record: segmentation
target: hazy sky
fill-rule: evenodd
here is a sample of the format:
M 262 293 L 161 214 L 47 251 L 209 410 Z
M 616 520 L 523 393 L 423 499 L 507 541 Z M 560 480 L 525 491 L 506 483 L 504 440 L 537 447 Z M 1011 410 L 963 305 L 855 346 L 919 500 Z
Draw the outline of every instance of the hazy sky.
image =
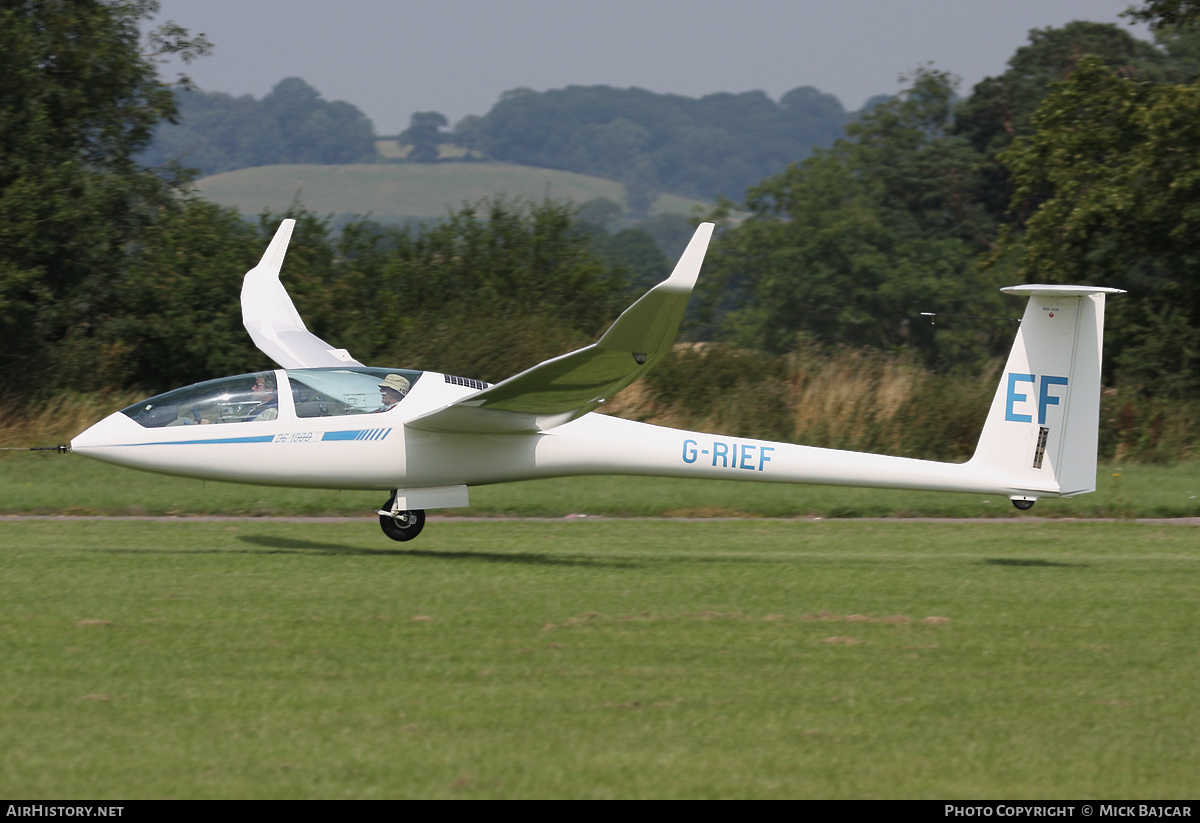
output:
M 596 0 L 278 0 L 163 0 L 158 21 L 172 20 L 194 33 L 205 32 L 215 45 L 214 54 L 185 68 L 203 90 L 262 96 L 284 77 L 300 76 L 330 100 L 348 100 L 373 120 L 378 134 L 394 134 L 405 128 L 414 111 L 440 111 L 453 123 L 468 114 L 485 114 L 505 90 L 525 86 L 539 91 L 571 85 L 604 84 L 698 97 L 710 93 L 762 90 L 775 99 L 796 86 L 809 85 L 837 96 L 847 109 L 857 109 L 872 95 L 898 91 L 897 76 L 927 61 L 963 77 L 962 94 L 983 78 L 1001 73 L 1014 50 L 1027 41 L 1027 31 L 1081 19 L 1129 25 L 1117 16 L 1131 0 Z M 1134 27 L 1135 35 L 1149 39 L 1144 27 Z M 166 66 L 163 76 L 173 77 L 177 67 Z

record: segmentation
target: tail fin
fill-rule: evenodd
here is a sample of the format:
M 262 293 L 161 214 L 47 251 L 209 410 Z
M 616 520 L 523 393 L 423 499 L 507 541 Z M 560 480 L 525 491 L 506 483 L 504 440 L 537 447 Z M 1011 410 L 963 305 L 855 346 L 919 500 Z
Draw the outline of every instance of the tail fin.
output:
M 1029 493 L 1012 497 L 1019 507 L 1027 508 L 1039 496 L 1070 496 L 1095 490 L 1105 294 L 1120 293 L 1119 289 L 1079 286 L 1024 285 L 1001 289 L 1005 293 L 1030 296 L 1027 307 L 971 463 L 984 467 L 1010 479 L 1012 487 Z

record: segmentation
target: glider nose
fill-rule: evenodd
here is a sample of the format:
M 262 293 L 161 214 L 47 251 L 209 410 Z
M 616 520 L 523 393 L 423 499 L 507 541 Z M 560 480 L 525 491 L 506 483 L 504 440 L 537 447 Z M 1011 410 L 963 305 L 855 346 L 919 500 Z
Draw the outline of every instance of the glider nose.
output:
M 137 426 L 122 412 L 116 412 L 94 424 L 71 440 L 70 446 L 72 452 L 95 458 L 104 450 L 120 444 L 129 442 L 129 426 Z

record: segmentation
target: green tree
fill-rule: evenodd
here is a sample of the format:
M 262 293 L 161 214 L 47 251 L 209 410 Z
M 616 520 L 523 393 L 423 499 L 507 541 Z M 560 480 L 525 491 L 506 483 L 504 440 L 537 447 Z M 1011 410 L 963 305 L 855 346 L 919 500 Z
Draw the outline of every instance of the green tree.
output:
M 98 345 L 107 355 L 90 379 L 94 386 L 135 386 L 155 392 L 267 365 L 242 327 L 239 297 L 243 275 L 261 255 L 268 235 L 242 220 L 237 213 L 191 197 L 178 208 L 165 211 L 142 235 L 142 246 L 113 285 L 114 303 L 121 308 L 111 312 L 83 345 Z M 288 262 L 289 279 L 294 278 L 294 258 L 303 254 L 293 247 Z
M 449 124 L 447 118 L 439 112 L 417 112 L 411 115 L 409 128 L 399 135 L 399 143 L 412 147 L 407 157 L 410 161 L 421 163 L 431 163 L 437 161 L 439 154 L 439 146 L 444 142 L 449 142 L 451 136 L 441 130 Z
M 280 81 L 262 100 L 252 120 L 246 123 L 245 130 L 240 136 L 242 161 L 245 165 L 254 166 L 284 163 L 309 163 L 328 164 L 349 163 L 374 155 L 374 126 L 356 107 L 343 101 L 325 102 L 319 92 L 300 78 L 290 77 Z
M 1075 20 L 1059 28 L 1034 29 L 1030 31 L 1028 44 L 1021 46 L 1007 62 L 1007 70 L 999 76 L 986 78 L 974 87 L 971 95 L 956 107 L 954 132 L 968 139 L 977 150 L 992 156 L 1007 147 L 1015 137 L 1032 133 L 1031 118 L 1054 84 L 1069 78 L 1084 55 L 1097 57 L 1112 69 L 1143 80 L 1160 76 L 1165 68 L 1165 55 L 1149 43 L 1138 39 L 1117 25 Z
M 1194 28 L 1200 25 L 1200 2 L 1196 0 L 1143 0 L 1141 7 L 1131 7 L 1121 14 L 1135 21 L 1148 23 L 1156 30 L 1167 28 Z
M 1017 138 L 1033 134 L 1032 117 L 1055 84 L 1069 78 L 1084 55 L 1093 55 L 1113 70 L 1141 81 L 1178 81 L 1187 77 L 1190 70 L 1187 57 L 1136 38 L 1115 24 L 1075 21 L 1061 27 L 1030 30 L 1028 43 L 1020 47 L 1007 62 L 1004 74 L 986 78 L 975 86 L 971 95 L 956 106 L 952 131 L 968 140 L 985 158 L 982 170 L 985 180 L 984 201 L 994 219 L 1003 220 L 1012 196 L 1012 188 L 1003 165 L 995 157 Z M 1180 52 L 1184 44 L 1178 42 L 1175 51 Z
M 623 228 L 611 234 L 600 226 L 589 231 L 591 252 L 612 267 L 621 269 L 629 273 L 632 294 L 639 295 L 668 277 L 671 272 L 671 263 L 658 247 L 653 238 L 639 227 Z
M 112 307 L 113 287 L 145 232 L 161 212 L 176 207 L 172 187 L 185 177 L 167 168 L 162 176 L 142 169 L 135 158 L 148 143 L 155 124 L 176 114 L 174 94 L 158 77 L 156 59 L 171 52 L 188 60 L 207 51 L 208 43 L 171 24 L 156 28 L 144 42 L 138 26 L 159 11 L 156 2 L 99 2 L 95 0 L 59 0 L 55 2 L 7 3 L 0 12 L 0 389 L 28 390 L 32 375 L 82 381 L 104 354 L 90 344 L 92 333 Z
M 956 362 L 992 352 L 1007 332 L 985 325 L 936 327 L 920 320 L 921 310 L 968 314 L 992 314 L 997 303 L 982 285 L 973 263 L 994 232 L 994 225 L 979 202 L 981 156 L 962 138 L 947 134 L 956 79 L 945 73 L 926 68 L 917 72 L 902 95 L 879 104 L 847 129 L 848 138 L 752 188 L 745 205 L 752 218 L 723 233 L 708 263 L 712 287 L 740 296 L 740 302 L 723 321 L 725 333 L 742 345 L 776 353 L 790 350 L 801 332 L 829 343 L 885 347 L 911 346 L 933 361 Z
M 577 221 L 589 228 L 594 227 L 608 231 L 615 222 L 623 216 L 623 208 L 616 202 L 606 197 L 597 197 L 579 206 L 576 211 L 576 217 Z
M 205 175 L 254 166 L 290 163 L 344 164 L 367 160 L 376 156 L 374 126 L 355 106 L 343 101 L 325 101 L 317 90 L 299 78 L 285 78 L 260 101 L 249 95 L 238 96 L 192 89 L 177 92 L 178 123 L 160 123 L 152 143 L 139 158 L 151 167 L 177 158 Z
M 1080 60 L 1075 72 L 1046 99 L 1033 120 L 1035 134 L 1019 139 L 1001 157 L 1011 171 L 1015 185 L 1013 210 L 1029 215 L 1022 234 L 1010 233 L 1002 247 L 1022 252 L 1021 272 L 1031 281 L 1092 283 L 1129 289 L 1130 296 L 1113 301 L 1108 340 L 1122 380 L 1140 383 L 1150 391 L 1176 397 L 1200 395 L 1200 278 L 1196 274 L 1200 259 L 1200 85 L 1156 85 L 1141 83 L 1112 71 L 1095 57 Z

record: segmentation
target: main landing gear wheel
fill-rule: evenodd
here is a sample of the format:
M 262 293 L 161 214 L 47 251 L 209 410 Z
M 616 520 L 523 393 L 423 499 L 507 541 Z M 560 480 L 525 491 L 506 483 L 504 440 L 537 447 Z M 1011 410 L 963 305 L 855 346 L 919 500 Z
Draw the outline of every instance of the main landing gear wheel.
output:
M 422 530 L 425 523 L 425 510 L 411 510 L 398 512 L 394 515 L 381 512 L 390 512 L 396 495 L 392 495 L 384 505 L 379 516 L 380 525 L 385 535 L 394 540 L 403 542 L 408 541 L 418 536 Z
M 1014 507 L 1021 511 L 1027 511 L 1032 508 L 1036 501 L 1031 499 L 1012 499 L 1012 503 Z

